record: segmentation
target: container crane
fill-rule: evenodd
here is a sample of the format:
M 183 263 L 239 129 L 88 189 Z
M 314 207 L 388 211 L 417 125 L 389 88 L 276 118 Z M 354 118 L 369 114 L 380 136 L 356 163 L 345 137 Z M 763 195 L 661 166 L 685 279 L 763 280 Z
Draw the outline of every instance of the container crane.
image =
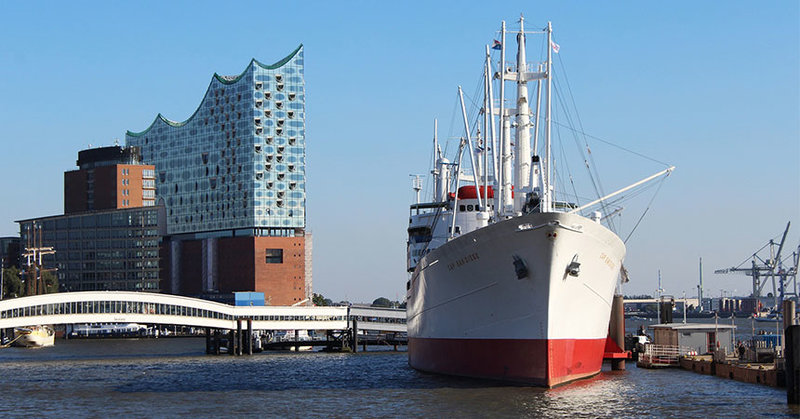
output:
M 793 265 L 785 269 L 781 255 L 791 223 L 789 221 L 778 244 L 772 239 L 765 245 L 755 252 L 750 259 L 750 267 L 742 267 L 748 260 L 735 267 L 715 270 L 715 274 L 725 274 L 737 272 L 741 272 L 753 278 L 751 297 L 760 297 L 767 278 L 771 279 L 776 308 L 788 296 L 797 297 L 796 280 L 798 255 L 800 248 L 791 255 Z M 764 258 L 758 254 L 769 247 L 769 255 Z M 791 285 L 791 292 L 787 292 L 787 288 Z M 775 284 L 777 276 L 779 284 Z

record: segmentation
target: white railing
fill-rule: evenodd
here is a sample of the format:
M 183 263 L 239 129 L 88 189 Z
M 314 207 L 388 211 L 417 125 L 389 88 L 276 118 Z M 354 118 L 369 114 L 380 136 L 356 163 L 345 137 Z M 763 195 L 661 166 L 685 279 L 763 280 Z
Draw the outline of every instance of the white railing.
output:
M 678 365 L 680 357 L 688 355 L 696 355 L 696 351 L 687 347 L 682 347 L 675 345 L 663 345 L 649 344 L 649 343 L 644 346 L 644 351 L 640 354 L 639 361 L 646 364 L 655 365 Z

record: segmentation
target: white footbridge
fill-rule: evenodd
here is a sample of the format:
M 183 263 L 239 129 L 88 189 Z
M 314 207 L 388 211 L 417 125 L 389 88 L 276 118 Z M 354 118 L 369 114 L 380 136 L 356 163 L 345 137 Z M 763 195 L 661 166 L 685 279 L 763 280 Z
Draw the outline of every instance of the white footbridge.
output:
M 345 306 L 310 307 L 306 306 L 234 306 L 201 299 L 166 294 L 117 291 L 90 291 L 47 294 L 0 301 L 0 329 L 36 325 L 103 323 L 133 323 L 175 325 L 235 330 L 242 320 L 252 321 L 253 330 L 346 330 L 356 321 L 359 330 L 388 332 L 406 332 L 406 318 L 405 309 Z

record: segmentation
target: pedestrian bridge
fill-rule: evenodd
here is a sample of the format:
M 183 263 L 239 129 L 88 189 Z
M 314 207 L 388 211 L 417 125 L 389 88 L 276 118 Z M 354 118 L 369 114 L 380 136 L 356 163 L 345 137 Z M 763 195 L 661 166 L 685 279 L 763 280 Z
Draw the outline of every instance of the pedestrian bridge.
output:
M 405 310 L 363 307 L 332 306 L 328 307 L 286 306 L 235 306 L 194 298 L 165 294 L 117 291 L 90 291 L 47 294 L 0 301 L 0 329 L 41 324 L 124 323 L 160 324 L 235 330 L 239 321 L 251 320 L 253 330 L 342 330 L 350 328 L 353 320 L 357 321 L 358 329 L 393 332 L 406 332 Z

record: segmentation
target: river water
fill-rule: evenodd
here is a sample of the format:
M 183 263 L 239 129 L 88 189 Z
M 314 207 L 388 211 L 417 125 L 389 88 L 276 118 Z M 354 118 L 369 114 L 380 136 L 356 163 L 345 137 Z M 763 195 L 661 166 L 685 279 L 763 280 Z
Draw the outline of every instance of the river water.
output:
M 0 410 L 4 417 L 40 416 L 85 417 L 107 417 L 113 415 L 148 417 L 219 417 L 223 416 L 312 417 L 598 417 L 798 417 L 798 410 L 787 406 L 785 390 L 703 375 L 681 370 L 639 370 L 632 362 L 624 372 L 605 371 L 593 378 L 550 390 L 420 373 L 408 367 L 406 353 L 384 350 L 355 354 L 268 352 L 241 357 L 205 355 L 203 338 L 163 338 L 157 339 L 84 340 L 56 340 L 56 347 L 36 349 L 10 348 L 0 350 Z

